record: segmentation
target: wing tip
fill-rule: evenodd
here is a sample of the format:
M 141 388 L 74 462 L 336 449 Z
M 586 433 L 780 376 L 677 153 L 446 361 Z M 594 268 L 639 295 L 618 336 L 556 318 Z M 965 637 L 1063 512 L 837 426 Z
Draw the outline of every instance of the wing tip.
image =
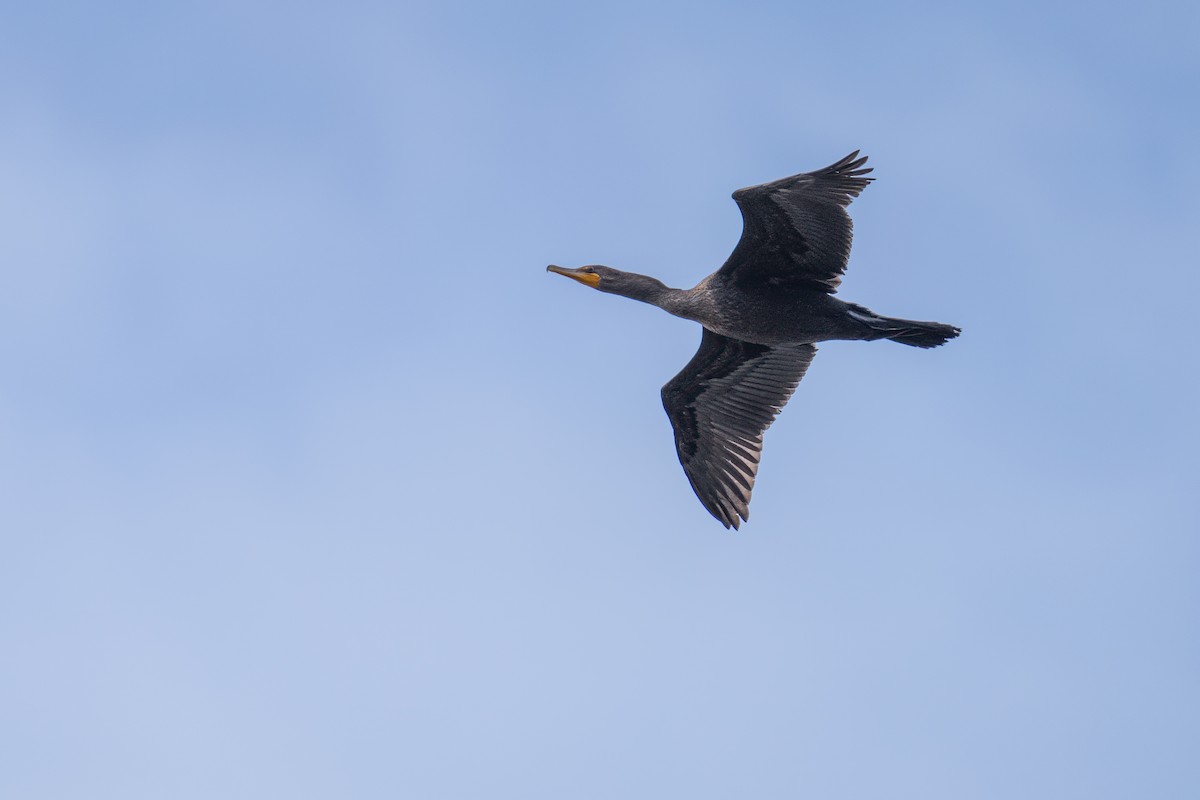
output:
M 740 502 L 730 502 L 732 498 L 719 494 L 707 500 L 701 498 L 703 504 L 710 514 L 720 522 L 727 530 L 731 528 L 738 531 L 742 522 L 748 521 L 749 516 L 748 499 Z
M 741 201 L 759 194 L 763 189 L 780 188 L 790 188 L 797 180 L 820 178 L 834 178 L 845 182 L 840 188 L 852 197 L 856 197 L 860 191 L 876 178 L 866 176 L 874 171 L 874 167 L 864 167 L 870 156 L 860 155 L 862 149 L 856 149 L 842 158 L 826 167 L 809 173 L 801 173 L 774 181 L 738 189 L 731 193 L 732 199 L 740 205 Z
M 730 515 L 718 514 L 709 509 L 710 513 L 717 521 L 721 523 L 726 530 L 732 529 L 736 532 L 740 531 L 740 526 L 743 521 L 747 521 L 746 518 L 737 513 Z
M 861 150 L 856 150 L 819 172 L 823 174 L 835 175 L 842 177 L 856 178 L 865 181 L 871 181 L 875 179 L 861 177 L 873 172 L 873 167 L 864 167 L 868 160 L 868 156 L 859 156 Z
M 856 149 L 831 165 L 826 169 L 833 170 L 855 169 L 868 162 L 869 156 L 864 155 L 860 157 L 861 149 Z
M 696 496 L 707 512 L 727 529 L 739 530 L 741 523 L 748 520 L 749 515 L 748 500 L 737 503 L 731 502 L 731 498 L 725 493 L 702 490 L 686 467 L 685 472 Z

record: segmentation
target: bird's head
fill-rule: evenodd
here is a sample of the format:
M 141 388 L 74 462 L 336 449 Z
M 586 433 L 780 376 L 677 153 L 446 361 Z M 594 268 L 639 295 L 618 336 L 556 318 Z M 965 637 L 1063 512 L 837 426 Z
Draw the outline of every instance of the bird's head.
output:
M 565 276 L 598 290 L 637 299 L 644 299 L 665 288 L 662 283 L 653 278 L 635 273 L 631 273 L 600 265 L 589 265 L 574 269 L 566 268 L 555 265 L 548 265 L 547 271 Z
M 600 265 L 589 265 L 573 269 L 549 264 L 547 271 L 568 277 L 593 288 L 600 288 L 606 281 L 610 283 L 615 275 L 621 273 L 610 268 Z

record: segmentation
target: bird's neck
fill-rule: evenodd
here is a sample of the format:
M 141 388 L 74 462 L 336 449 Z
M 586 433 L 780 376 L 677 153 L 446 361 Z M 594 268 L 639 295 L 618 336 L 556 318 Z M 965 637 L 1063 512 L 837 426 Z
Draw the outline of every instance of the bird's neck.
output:
M 680 315 L 686 300 L 686 291 L 669 287 L 657 279 L 647 276 L 634 273 L 626 273 L 627 281 L 616 293 L 635 300 L 657 306 L 675 315 Z

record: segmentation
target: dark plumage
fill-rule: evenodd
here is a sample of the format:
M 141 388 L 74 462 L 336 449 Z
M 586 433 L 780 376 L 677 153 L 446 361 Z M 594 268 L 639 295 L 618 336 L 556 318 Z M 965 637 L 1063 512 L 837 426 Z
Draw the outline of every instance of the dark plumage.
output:
M 888 339 L 921 348 L 937 347 L 961 333 L 955 326 L 880 316 L 864 307 L 834 298 L 851 250 L 852 223 L 845 209 L 872 179 L 857 151 L 826 168 L 733 192 L 743 217 L 743 235 L 723 266 L 691 290 L 672 289 L 653 278 L 597 265 L 572 270 L 552 265 L 547 269 L 603 291 L 654 304 L 672 314 L 699 322 L 704 328 L 700 348 L 690 362 L 662 388 L 663 403 L 673 427 L 679 459 L 696 494 L 707 510 L 727 527 L 737 528 L 749 515 L 748 507 L 761 454 L 763 434 L 790 398 L 816 353 L 816 341 Z

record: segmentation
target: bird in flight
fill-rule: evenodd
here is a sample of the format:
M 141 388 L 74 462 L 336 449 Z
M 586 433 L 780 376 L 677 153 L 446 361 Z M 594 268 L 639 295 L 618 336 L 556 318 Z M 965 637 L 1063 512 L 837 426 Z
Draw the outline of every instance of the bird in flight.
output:
M 656 305 L 671 314 L 701 323 L 703 330 L 700 348 L 688 364 L 661 389 L 662 401 L 672 425 L 679 459 L 691 486 L 704 507 L 728 529 L 748 520 L 750 499 L 759 464 L 764 434 L 792 395 L 816 353 L 815 343 L 830 340 L 889 340 L 921 348 L 934 348 L 959 335 L 961 329 L 947 324 L 887 317 L 835 297 L 851 251 L 852 223 L 846 209 L 871 180 L 865 158 L 856 151 L 828 167 L 733 192 L 743 218 L 743 235 L 723 266 L 690 290 L 674 289 L 651 277 L 598 265 L 570 269 L 550 264 L 546 269 L 598 290 Z

